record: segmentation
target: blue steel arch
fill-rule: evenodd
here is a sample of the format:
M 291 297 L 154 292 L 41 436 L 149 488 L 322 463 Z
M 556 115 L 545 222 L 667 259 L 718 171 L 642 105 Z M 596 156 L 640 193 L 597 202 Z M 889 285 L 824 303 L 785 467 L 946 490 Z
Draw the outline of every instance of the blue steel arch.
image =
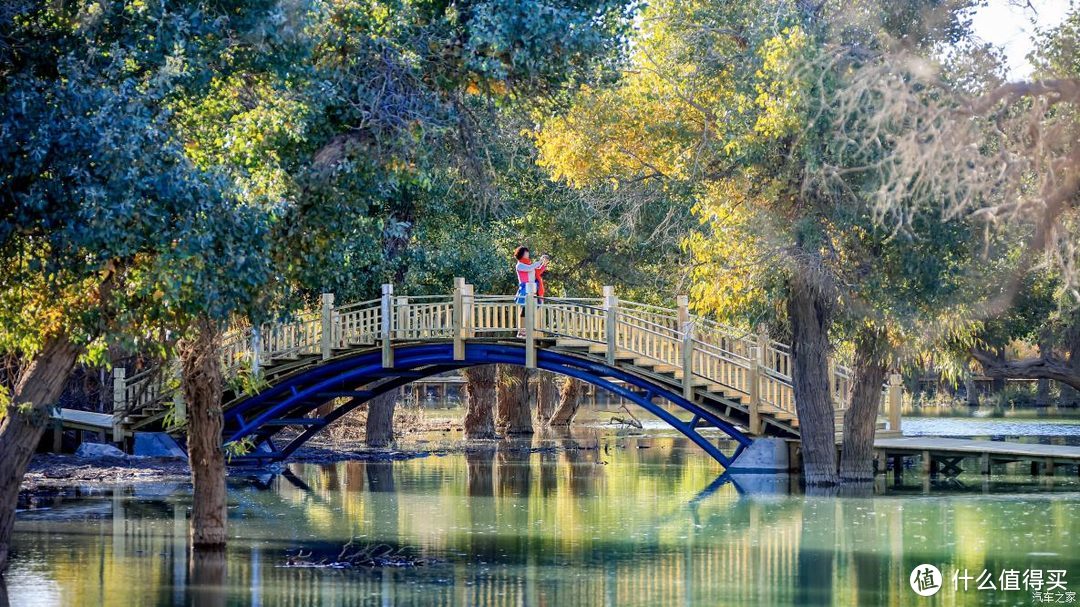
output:
M 394 350 L 394 367 L 383 368 L 381 353 L 377 348 L 318 365 L 284 378 L 273 386 L 230 407 L 225 412 L 225 442 L 253 437 L 256 443 L 270 442 L 271 437 L 287 420 L 309 425 L 307 429 L 285 448 L 251 456 L 259 460 L 282 460 L 323 428 L 379 394 L 398 388 L 416 379 L 457 369 L 486 364 L 525 365 L 525 349 L 523 345 L 503 343 L 470 343 L 466 345 L 464 360 L 454 360 L 452 343 L 425 343 L 396 346 Z M 662 384 L 596 361 L 556 351 L 542 349 L 537 352 L 537 367 L 584 381 L 631 401 L 669 424 L 726 467 L 752 442 L 751 438 L 707 408 L 684 398 L 680 392 Z M 696 431 L 703 427 L 715 427 L 738 443 L 734 452 L 728 456 L 713 441 Z M 340 406 L 323 418 L 313 419 L 302 417 L 334 396 L 354 396 L 349 403 Z M 659 396 L 693 416 L 687 422 L 652 401 Z M 371 387 L 357 390 L 354 386 L 367 386 Z

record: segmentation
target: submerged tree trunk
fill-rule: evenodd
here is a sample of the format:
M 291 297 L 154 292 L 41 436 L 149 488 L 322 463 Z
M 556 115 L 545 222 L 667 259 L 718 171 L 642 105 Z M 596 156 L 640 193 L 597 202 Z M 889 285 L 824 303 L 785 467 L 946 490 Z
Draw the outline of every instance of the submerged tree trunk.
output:
M 366 446 L 380 448 L 390 446 L 394 441 L 394 429 L 393 425 L 394 413 L 397 402 L 397 393 L 394 389 L 369 400 L 366 423 L 365 438 Z
M 0 573 L 7 569 L 10 543 L 14 524 L 18 493 L 27 466 L 46 428 L 49 418 L 49 409 L 60 397 L 81 350 L 64 336 L 49 339 L 19 378 L 11 395 L 11 403 L 0 425 Z
M 584 384 L 578 380 L 570 377 L 564 377 L 561 388 L 559 404 L 549 421 L 549 426 L 554 427 L 566 427 L 570 426 L 577 413 L 581 396 L 584 391 Z
M 496 393 L 497 373 L 495 365 L 483 365 L 462 370 L 462 374 L 465 379 L 466 413 L 464 420 L 464 431 L 466 439 L 492 439 L 496 437 L 493 410 L 496 400 Z
M 840 467 L 840 478 L 845 481 L 868 482 L 873 480 L 873 447 L 878 411 L 882 395 L 882 389 L 887 370 L 887 338 L 883 330 L 875 328 L 864 328 L 856 338 L 852 391 L 848 408 L 844 415 L 842 455 Z
M 827 298 L 824 287 L 813 283 L 813 274 L 805 271 L 796 271 L 791 277 L 789 298 L 787 304 L 793 337 L 791 349 L 794 394 L 801 437 L 804 477 L 807 485 L 814 486 L 834 485 L 838 482 L 836 459 L 834 410 L 829 389 L 828 374 L 828 332 L 831 325 L 831 303 Z
M 548 424 L 554 413 L 559 403 L 559 389 L 555 374 L 548 371 L 539 371 L 536 375 L 536 413 L 537 423 L 541 425 Z
M 508 434 L 532 434 L 533 430 L 529 392 L 528 386 L 529 372 L 526 368 L 514 365 L 498 365 L 499 378 L 497 393 L 499 420 L 500 427 Z
M 223 387 L 223 379 L 219 356 L 222 332 L 213 320 L 204 317 L 195 322 L 193 336 L 180 342 L 179 351 L 182 373 L 182 390 L 188 413 L 188 446 L 193 488 L 193 506 L 190 537 L 193 548 L 219 548 L 225 546 L 227 535 L 227 504 L 225 458 L 222 440 L 224 423 L 221 406 Z

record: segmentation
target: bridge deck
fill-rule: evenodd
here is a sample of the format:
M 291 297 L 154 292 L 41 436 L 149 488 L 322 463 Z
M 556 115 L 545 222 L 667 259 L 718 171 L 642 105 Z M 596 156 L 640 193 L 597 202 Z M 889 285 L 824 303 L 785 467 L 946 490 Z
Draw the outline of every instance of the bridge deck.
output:
M 939 462 L 974 457 L 980 458 L 982 473 L 990 474 L 990 464 L 1023 461 L 1033 462 L 1033 472 L 1037 472 L 1037 465 L 1041 464 L 1048 473 L 1052 473 L 1055 464 L 1080 465 L 1080 446 L 1040 444 L 925 436 L 914 437 L 879 438 L 875 440 L 874 449 L 880 455 L 886 457 L 922 456 L 922 464 L 925 471 L 935 471 Z

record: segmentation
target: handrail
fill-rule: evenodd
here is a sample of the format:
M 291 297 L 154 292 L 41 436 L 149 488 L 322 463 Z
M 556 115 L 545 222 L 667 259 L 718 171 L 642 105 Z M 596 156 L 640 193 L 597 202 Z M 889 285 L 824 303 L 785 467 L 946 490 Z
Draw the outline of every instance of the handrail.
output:
M 536 298 L 534 335 L 574 339 L 607 346 L 608 350 L 623 350 L 682 371 L 686 394 L 693 393 L 691 378 L 699 378 L 737 394 L 785 410 L 794 411 L 790 345 L 689 313 L 686 298 L 680 298 L 678 309 L 640 302 L 617 300 L 609 289 L 603 297 L 554 297 Z M 243 372 L 258 373 L 262 367 L 280 360 L 321 354 L 324 359 L 332 356 L 333 350 L 358 345 L 383 345 L 384 364 L 393 353 L 388 344 L 399 340 L 454 339 L 456 350 L 466 337 L 495 334 L 502 336 L 521 330 L 522 309 L 515 294 L 476 294 L 461 280 L 452 295 L 412 295 L 395 293 L 387 286 L 381 298 L 335 305 L 330 294 L 323 297 L 321 310 L 299 310 L 279 320 L 262 323 L 257 327 L 235 327 L 223 336 L 221 350 L 224 370 L 229 378 Z M 123 392 L 123 414 L 129 414 L 173 396 L 162 367 L 151 367 L 127 378 Z M 830 391 L 839 409 L 845 408 L 845 396 L 852 382 L 852 370 L 835 364 L 830 380 Z

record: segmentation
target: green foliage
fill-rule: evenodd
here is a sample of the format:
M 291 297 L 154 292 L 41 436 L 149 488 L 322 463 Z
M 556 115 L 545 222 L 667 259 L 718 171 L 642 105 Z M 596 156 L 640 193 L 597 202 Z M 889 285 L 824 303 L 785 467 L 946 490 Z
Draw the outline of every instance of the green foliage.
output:
M 258 394 L 270 385 L 266 379 L 260 374 L 253 373 L 250 362 L 245 361 L 236 372 L 227 378 L 225 388 L 232 391 L 236 395 L 252 396 Z
M 246 436 L 237 440 L 224 443 L 222 447 L 225 453 L 227 462 L 231 463 L 233 457 L 239 457 L 247 454 L 253 452 L 256 446 L 253 436 Z

